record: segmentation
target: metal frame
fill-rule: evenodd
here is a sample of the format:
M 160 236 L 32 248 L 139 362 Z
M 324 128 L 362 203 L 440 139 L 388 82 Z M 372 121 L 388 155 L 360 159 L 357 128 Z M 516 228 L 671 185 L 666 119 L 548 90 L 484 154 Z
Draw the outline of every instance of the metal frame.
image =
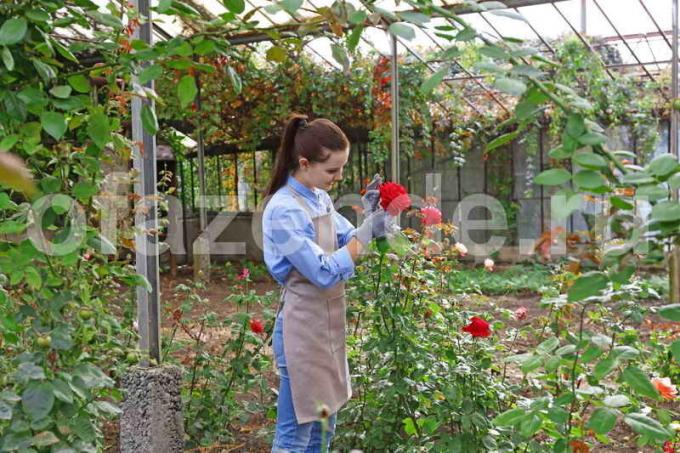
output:
M 137 178 L 135 182 L 135 192 L 143 205 L 143 209 L 135 208 L 135 227 L 136 271 L 146 278 L 151 289 L 149 292 L 142 284 L 136 287 L 138 325 L 140 337 L 139 343 L 141 351 L 147 351 L 150 358 L 160 363 L 161 358 L 159 260 L 158 233 L 158 201 L 157 184 L 156 137 L 143 129 L 141 115 L 143 105 L 153 106 L 153 100 L 135 96 L 132 100 L 132 139 L 134 144 L 134 168 L 137 172 Z M 141 16 L 149 19 L 135 31 L 135 37 L 151 45 L 153 37 L 149 0 L 133 0 Z M 149 360 L 144 356 L 142 364 L 149 366 Z M 153 80 L 145 85 L 153 89 Z

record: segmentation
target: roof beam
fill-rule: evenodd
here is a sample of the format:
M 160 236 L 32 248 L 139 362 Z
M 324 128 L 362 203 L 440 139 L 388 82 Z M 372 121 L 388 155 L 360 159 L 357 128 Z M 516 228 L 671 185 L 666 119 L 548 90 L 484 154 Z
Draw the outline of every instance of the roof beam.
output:
M 266 29 L 259 29 L 248 32 L 233 35 L 226 38 L 231 44 L 235 45 L 258 42 L 271 41 L 277 39 L 271 34 L 281 34 L 280 38 L 289 37 L 300 37 L 299 30 L 313 26 L 314 30 L 305 30 L 303 34 L 310 35 L 317 35 L 322 34 L 330 30 L 330 26 L 327 22 L 311 24 L 307 21 L 298 22 L 275 25 Z M 505 0 L 504 3 L 508 9 L 563 2 L 569 0 Z M 451 11 L 458 15 L 463 15 L 477 13 L 485 10 L 466 4 L 457 3 L 450 5 L 442 5 L 441 7 Z M 428 10 L 425 8 L 416 8 L 402 11 L 400 12 L 422 12 Z M 364 26 L 375 26 L 368 19 Z M 435 13 L 430 13 L 431 17 L 440 17 Z M 480 2 L 481 6 L 491 0 L 489 0 Z M 345 28 L 350 30 L 354 26 L 350 26 Z

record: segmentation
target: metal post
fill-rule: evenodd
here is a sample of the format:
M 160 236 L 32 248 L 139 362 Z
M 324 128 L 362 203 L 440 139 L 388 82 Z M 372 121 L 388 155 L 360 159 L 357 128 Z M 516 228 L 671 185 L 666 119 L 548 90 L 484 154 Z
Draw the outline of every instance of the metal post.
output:
M 192 244 L 193 264 L 194 278 L 199 280 L 208 281 L 210 277 L 210 267 L 211 263 L 210 250 L 210 241 L 207 234 L 207 211 L 206 188 L 205 159 L 205 149 L 203 125 L 199 122 L 197 137 L 198 174 L 199 180 L 199 235 Z M 201 88 L 200 77 L 196 75 L 197 94 L 195 100 L 198 114 L 200 114 L 201 110 Z
M 391 114 L 392 123 L 391 156 L 391 181 L 397 183 L 399 182 L 400 171 L 399 164 L 399 91 L 398 68 L 397 41 L 397 37 L 391 33 L 391 55 L 392 59 L 391 66 L 391 97 L 392 103 Z
M 672 84 L 671 91 L 673 100 L 677 99 L 679 90 L 678 81 L 678 14 L 678 0 L 673 0 L 672 5 Z M 670 256 L 669 276 L 670 282 L 670 299 L 671 303 L 680 303 L 680 248 L 672 244 Z M 671 109 L 670 151 L 672 155 L 678 157 L 679 153 L 678 140 L 678 136 L 680 120 L 680 112 L 674 109 Z M 677 202 L 678 198 L 678 191 L 674 189 L 671 193 L 672 199 Z
M 140 349 L 148 352 L 150 358 L 160 361 L 160 320 L 159 283 L 157 199 L 156 145 L 155 135 L 148 134 L 142 126 L 141 114 L 144 103 L 153 108 L 153 101 L 136 96 L 132 100 L 132 142 L 143 146 L 135 145 L 133 165 L 138 174 L 135 184 L 135 192 L 139 197 L 140 202 L 145 204 L 146 209 L 136 209 L 135 220 L 136 272 L 146 278 L 152 291 L 142 286 L 137 286 L 137 316 L 140 339 Z M 135 5 L 141 17 L 149 18 L 134 31 L 137 38 L 152 46 L 152 25 L 148 0 L 134 0 Z M 153 81 L 145 85 L 153 89 Z M 149 363 L 145 357 L 143 363 Z
M 580 17 L 580 32 L 585 35 L 587 34 L 587 0 L 581 0 Z
M 200 124 L 198 128 L 197 143 L 198 171 L 199 185 L 199 225 L 201 234 L 204 232 L 207 224 L 207 218 L 205 197 L 206 193 L 205 166 L 205 149 L 203 129 Z M 195 103 L 196 101 L 197 112 L 201 112 L 201 85 L 199 76 L 196 74 L 197 93 Z

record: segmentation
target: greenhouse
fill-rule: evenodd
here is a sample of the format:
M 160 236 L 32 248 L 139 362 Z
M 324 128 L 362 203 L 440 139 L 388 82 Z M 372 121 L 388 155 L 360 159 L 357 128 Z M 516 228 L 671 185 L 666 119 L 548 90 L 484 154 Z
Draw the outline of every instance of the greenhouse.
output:
M 0 352 L 0 451 L 242 452 L 373 451 L 404 452 L 680 452 L 680 217 L 678 0 L 130 0 L 32 0 L 0 4 Z

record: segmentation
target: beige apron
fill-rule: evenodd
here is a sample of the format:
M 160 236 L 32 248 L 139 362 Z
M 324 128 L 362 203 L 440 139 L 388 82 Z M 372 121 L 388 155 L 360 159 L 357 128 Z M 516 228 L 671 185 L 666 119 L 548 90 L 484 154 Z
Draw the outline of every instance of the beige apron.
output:
M 345 285 L 343 281 L 328 289 L 322 289 L 314 285 L 296 270 L 292 269 L 283 288 L 279 310 L 283 309 L 283 342 L 294 408 L 298 424 L 308 423 L 320 419 L 319 412 L 320 406 L 325 405 L 330 414 L 336 413 L 352 396 L 345 342 L 346 307 L 345 296 Z M 291 188 L 291 192 L 302 207 L 311 215 L 316 235 L 315 241 L 327 256 L 337 250 L 337 239 L 332 210 L 328 213 L 315 217 L 302 197 Z

